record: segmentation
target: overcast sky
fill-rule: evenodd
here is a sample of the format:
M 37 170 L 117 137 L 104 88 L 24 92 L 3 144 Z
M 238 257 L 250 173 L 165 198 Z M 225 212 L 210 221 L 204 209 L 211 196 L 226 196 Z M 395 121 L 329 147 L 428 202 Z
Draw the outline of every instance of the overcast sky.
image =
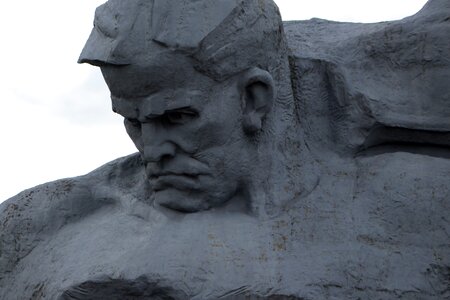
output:
M 2 96 L 2 116 L 0 120 L 0 134 L 2 142 L 0 149 L 0 202 L 16 194 L 22 190 L 45 182 L 84 174 L 115 158 L 135 152 L 135 148 L 125 133 L 121 118 L 111 112 L 108 91 L 97 69 L 88 65 L 77 65 L 76 60 L 91 30 L 94 11 L 104 0 L 25 0 L 21 1 L 1 1 L 0 33 L 2 38 L 0 50 L 1 65 L 0 74 L 0 92 Z M 399 19 L 414 14 L 425 4 L 425 0 L 277 0 L 284 20 L 298 20 L 316 17 L 338 21 L 363 22 L 374 22 Z

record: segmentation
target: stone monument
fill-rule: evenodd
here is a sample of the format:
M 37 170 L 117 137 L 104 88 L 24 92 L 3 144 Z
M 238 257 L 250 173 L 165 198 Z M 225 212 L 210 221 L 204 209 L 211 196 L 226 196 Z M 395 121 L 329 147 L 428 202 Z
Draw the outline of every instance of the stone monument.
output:
M 139 152 L 109 163 L 84 176 L 59 180 L 31 188 L 0 204 L 0 299 L 450 299 L 450 1 L 430 0 L 420 12 L 403 20 L 370 24 L 340 23 L 317 19 L 306 21 L 283 22 L 272 0 L 110 0 L 96 10 L 94 27 L 78 61 L 99 67 L 110 90 L 113 111 L 123 116 L 126 130 Z

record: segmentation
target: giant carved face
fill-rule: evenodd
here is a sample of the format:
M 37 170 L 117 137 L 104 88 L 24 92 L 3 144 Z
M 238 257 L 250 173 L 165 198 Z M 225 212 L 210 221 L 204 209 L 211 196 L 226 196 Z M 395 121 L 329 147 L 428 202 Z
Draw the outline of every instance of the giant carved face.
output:
M 106 82 L 110 89 L 114 110 L 125 118 L 125 125 L 128 133 L 142 155 L 155 203 L 175 210 L 193 212 L 215 207 L 246 194 L 251 171 L 250 161 L 256 151 L 256 144 L 251 136 L 261 129 L 264 116 L 270 109 L 274 95 L 274 82 L 267 70 L 280 69 L 273 51 L 284 48 L 280 30 L 281 22 L 276 4 L 268 0 L 263 6 L 261 1 L 216 1 L 212 0 L 192 1 L 148 1 L 142 0 L 130 1 L 110 0 L 96 10 L 93 30 L 79 60 L 101 67 Z M 274 42 L 262 42 L 267 39 Z
M 175 210 L 191 212 L 207 209 L 218 206 L 245 192 L 245 182 L 249 175 L 252 147 L 244 131 L 243 120 L 244 107 L 242 103 L 239 75 L 218 83 L 194 70 L 188 58 L 166 52 L 158 54 L 154 59 L 139 64 L 124 66 L 112 66 L 105 65 L 100 68 L 111 91 L 113 110 L 124 117 L 126 130 L 142 156 L 149 182 L 152 189 L 155 203 Z

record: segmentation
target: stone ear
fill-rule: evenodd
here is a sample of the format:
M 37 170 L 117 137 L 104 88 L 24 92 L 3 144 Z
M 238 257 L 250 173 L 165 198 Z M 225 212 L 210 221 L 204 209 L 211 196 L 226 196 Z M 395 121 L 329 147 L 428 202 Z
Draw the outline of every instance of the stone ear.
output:
M 253 68 L 245 73 L 241 81 L 241 85 L 243 108 L 243 128 L 246 133 L 251 134 L 258 132 L 262 129 L 262 123 L 264 118 L 270 111 L 275 98 L 275 85 L 272 76 L 266 71 L 257 68 Z

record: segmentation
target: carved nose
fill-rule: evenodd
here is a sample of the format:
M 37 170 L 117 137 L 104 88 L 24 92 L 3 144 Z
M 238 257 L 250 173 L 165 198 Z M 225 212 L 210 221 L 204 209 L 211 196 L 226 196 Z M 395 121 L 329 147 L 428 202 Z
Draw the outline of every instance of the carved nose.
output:
M 162 126 L 156 122 L 147 122 L 142 124 L 141 131 L 143 146 L 143 157 L 146 162 L 157 162 L 161 161 L 165 157 L 174 157 L 176 150 L 176 145 L 170 141 L 170 133 Z
M 150 146 L 145 146 L 144 149 L 144 159 L 148 162 L 158 162 L 162 160 L 164 158 L 174 157 L 175 153 L 175 146 L 171 143 L 167 142 L 157 146 L 154 145 Z

